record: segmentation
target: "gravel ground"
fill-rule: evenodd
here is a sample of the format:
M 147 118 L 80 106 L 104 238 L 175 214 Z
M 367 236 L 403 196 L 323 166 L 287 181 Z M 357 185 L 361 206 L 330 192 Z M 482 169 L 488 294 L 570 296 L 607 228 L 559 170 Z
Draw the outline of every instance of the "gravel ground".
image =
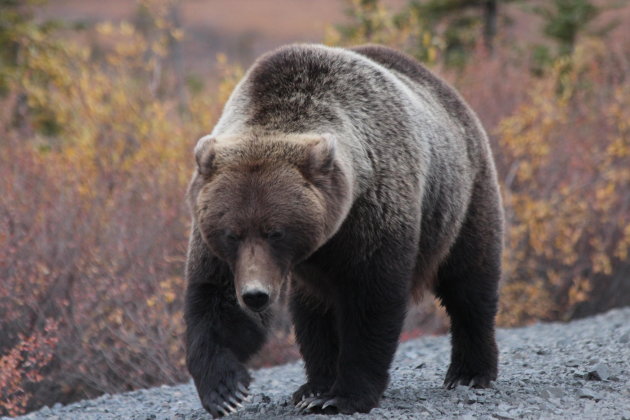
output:
M 565 324 L 539 324 L 523 328 L 498 330 L 498 342 L 501 354 L 498 380 L 492 389 L 478 390 L 460 387 L 450 391 L 440 388 L 449 362 L 450 347 L 446 336 L 426 337 L 406 342 L 399 347 L 391 372 L 391 382 L 379 407 L 366 414 L 348 416 L 300 415 L 289 402 L 290 395 L 304 380 L 302 363 L 295 363 L 253 372 L 252 399 L 242 410 L 225 419 L 259 419 L 298 418 L 302 420 L 367 419 L 607 419 L 630 420 L 630 306 L 594 317 Z M 113 395 L 109 395 L 64 406 L 46 407 L 20 419 L 32 419 L 210 419 L 199 403 L 193 384 L 170 386 Z

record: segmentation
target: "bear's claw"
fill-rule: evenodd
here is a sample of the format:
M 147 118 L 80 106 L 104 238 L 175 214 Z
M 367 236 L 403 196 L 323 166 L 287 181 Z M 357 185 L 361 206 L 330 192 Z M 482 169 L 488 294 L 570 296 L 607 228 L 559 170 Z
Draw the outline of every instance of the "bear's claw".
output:
M 378 405 L 378 399 L 372 398 L 368 396 L 351 396 L 347 397 L 331 392 L 327 392 L 318 397 L 311 397 L 299 402 L 296 406 L 300 413 L 336 414 L 351 414 L 356 412 L 367 413 L 373 408 Z
M 292 399 L 293 404 L 296 406 L 305 400 L 309 398 L 318 397 L 322 395 L 330 389 L 330 385 L 320 384 L 307 383 L 303 385 L 293 394 Z
M 471 377 L 467 376 L 461 377 L 447 377 L 443 384 L 446 389 L 453 389 L 460 385 L 465 386 L 472 388 L 490 388 L 492 380 L 487 376 L 483 375 L 479 375 Z
M 300 412 L 314 411 L 319 412 L 325 412 L 327 408 L 331 407 L 330 411 L 334 410 L 336 411 L 337 398 L 323 397 L 315 396 L 317 397 L 310 397 L 306 398 L 299 402 L 296 406 Z
M 248 402 L 251 398 L 246 387 L 242 383 L 238 383 L 237 386 L 238 390 L 229 391 L 227 387 L 222 383 L 217 391 L 211 393 L 209 398 L 211 401 L 204 404 L 204 408 L 215 418 L 222 417 L 236 412 L 243 407 L 243 402 Z
M 337 400 L 336 398 L 332 398 L 325 402 L 322 406 L 322 410 L 326 410 L 327 407 L 331 407 L 336 408 Z
M 237 385 L 238 390 L 243 394 L 246 395 L 248 394 L 248 390 L 243 384 L 239 382 Z

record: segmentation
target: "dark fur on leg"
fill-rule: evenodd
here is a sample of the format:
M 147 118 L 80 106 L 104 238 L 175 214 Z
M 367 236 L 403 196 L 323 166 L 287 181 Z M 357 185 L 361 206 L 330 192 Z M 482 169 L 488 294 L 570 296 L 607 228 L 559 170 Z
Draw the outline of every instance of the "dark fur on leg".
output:
M 398 245 L 405 242 L 403 235 L 395 240 L 389 241 L 383 237 L 382 247 L 371 255 L 369 261 L 363 261 L 359 264 L 347 266 L 342 276 L 337 282 L 339 286 L 334 303 L 339 341 L 338 374 L 335 382 L 331 389 L 320 396 L 305 400 L 297 407 L 317 412 L 350 414 L 356 412 L 366 413 L 377 406 L 389 380 L 388 371 L 398 344 L 399 335 L 403 324 L 409 292 L 409 281 L 416 249 L 412 246 L 407 249 L 401 246 L 393 247 L 394 242 Z M 397 255 L 391 253 L 396 249 Z
M 502 224 L 500 220 L 493 220 L 501 214 L 487 209 L 482 204 L 473 203 L 470 209 L 460 235 L 450 254 L 448 259 L 438 272 L 438 285 L 435 293 L 441 300 L 451 319 L 452 350 L 451 361 L 444 384 L 449 389 L 462 385 L 485 389 L 497 378 L 498 368 L 498 351 L 495 338 L 495 320 L 498 304 L 498 285 L 500 276 Z M 486 191 L 486 195 L 494 191 Z
M 263 346 L 265 338 L 265 331 L 262 324 L 245 313 L 238 305 L 235 297 L 229 267 L 209 254 L 196 230 L 193 230 L 187 270 L 188 283 L 185 312 L 187 355 L 187 365 L 190 373 L 193 378 L 203 406 L 215 418 L 234 411 L 247 395 L 247 391 L 251 378 L 243 363 Z
M 337 362 L 339 350 L 337 327 L 335 317 L 331 308 L 313 298 L 305 297 L 300 290 L 294 290 L 291 301 L 291 310 L 297 339 L 304 361 L 308 381 L 293 394 L 293 403 L 297 404 L 306 398 L 319 396 L 330 390 L 337 375 Z

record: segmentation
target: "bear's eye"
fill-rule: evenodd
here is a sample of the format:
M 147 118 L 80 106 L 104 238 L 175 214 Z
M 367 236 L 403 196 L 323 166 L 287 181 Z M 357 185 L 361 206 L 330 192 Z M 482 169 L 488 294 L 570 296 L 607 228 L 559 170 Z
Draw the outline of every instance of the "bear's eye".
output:
M 284 238 L 285 234 L 284 230 L 280 229 L 274 229 L 265 233 L 265 236 L 267 239 L 276 241 L 281 239 Z
M 228 230 L 227 229 L 224 233 L 224 238 L 229 242 L 237 242 L 242 238 L 232 231 Z

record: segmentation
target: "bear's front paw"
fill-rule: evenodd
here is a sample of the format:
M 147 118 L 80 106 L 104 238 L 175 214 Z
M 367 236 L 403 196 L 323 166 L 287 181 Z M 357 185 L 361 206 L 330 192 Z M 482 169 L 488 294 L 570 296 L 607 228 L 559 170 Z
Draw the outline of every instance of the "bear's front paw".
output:
M 444 387 L 448 389 L 453 389 L 459 385 L 468 386 L 472 388 L 487 388 L 491 387 L 491 382 L 496 379 L 497 376 L 495 372 L 475 372 L 462 366 L 451 364 L 447 372 L 444 383 Z
M 238 361 L 231 351 L 226 349 L 220 351 L 213 358 L 206 372 L 198 372 L 198 375 L 193 375 L 199 396 L 203 407 L 215 418 L 221 417 L 228 414 L 235 412 L 242 407 L 242 403 L 249 399 L 248 392 L 248 387 L 251 381 L 251 378 L 245 367 Z
M 293 395 L 292 400 L 294 405 L 296 405 L 304 400 L 308 398 L 317 397 L 325 393 L 330 390 L 332 383 L 328 385 L 324 384 L 317 384 L 309 382 L 302 385 Z
M 308 412 L 328 414 L 352 414 L 357 412 L 362 413 L 368 413 L 371 409 L 376 407 L 378 403 L 377 399 L 366 396 L 339 396 L 331 392 L 318 396 L 306 398 L 296 404 L 297 408 L 304 412 Z

